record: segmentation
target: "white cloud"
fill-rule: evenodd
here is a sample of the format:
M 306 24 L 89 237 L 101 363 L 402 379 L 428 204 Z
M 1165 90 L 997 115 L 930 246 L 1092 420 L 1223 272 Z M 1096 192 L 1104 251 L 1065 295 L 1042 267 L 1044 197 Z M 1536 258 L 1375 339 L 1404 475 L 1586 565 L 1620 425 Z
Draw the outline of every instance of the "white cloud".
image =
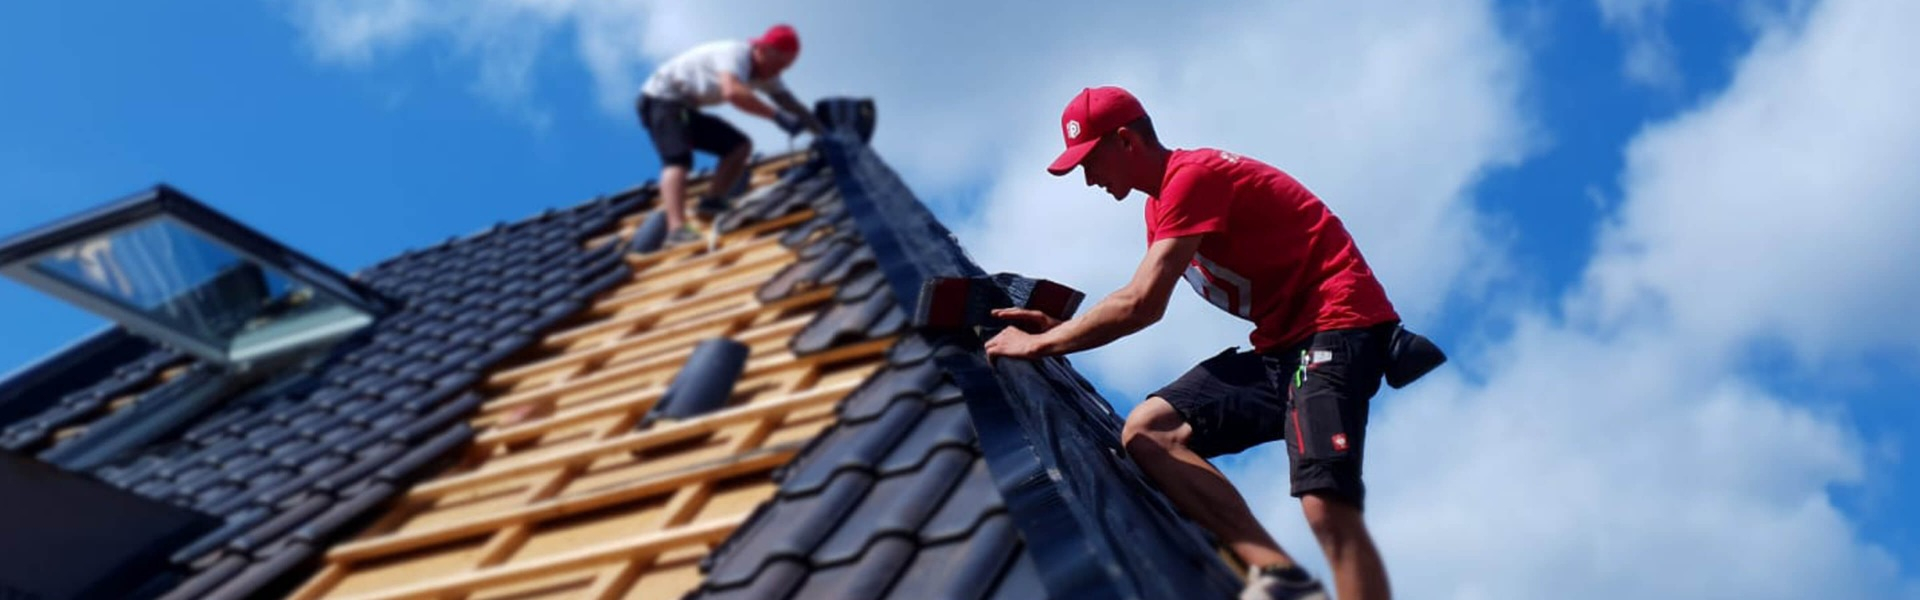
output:
M 1640 84 L 1663 89 L 1676 89 L 1683 82 L 1672 41 L 1665 28 L 1665 18 L 1670 0 L 1596 0 L 1604 23 L 1621 34 L 1627 46 L 1622 69 L 1629 81 Z
M 1227 147 L 1287 168 L 1330 202 L 1354 231 L 1403 311 L 1419 323 L 1463 304 L 1519 326 L 1481 351 L 1457 352 L 1455 365 L 1409 392 L 1383 394 L 1370 441 L 1371 516 L 1402 596 L 1423 598 L 1814 597 L 1920 597 L 1893 557 L 1860 540 L 1827 491 L 1869 478 L 1876 464 L 1839 411 L 1816 411 L 1780 397 L 1739 375 L 1740 350 L 1758 339 L 1785 339 L 1804 359 L 1834 363 L 1859 354 L 1861 340 L 1884 346 L 1920 339 L 1893 299 L 1909 296 L 1918 274 L 1891 259 L 1920 251 L 1896 229 L 1913 220 L 1915 139 L 1916 76 L 1896 68 L 1917 50 L 1894 26 L 1915 21 L 1914 3 L 1843 1 L 1746 15 L 1764 34 L 1723 96 L 1634 140 L 1620 200 L 1583 281 L 1556 310 L 1522 308 L 1497 284 L 1511 267 L 1500 226 L 1469 195 L 1484 172 L 1523 160 L 1539 139 L 1522 110 L 1526 63 L 1489 2 L 1428 0 L 1383 6 L 1307 2 L 1182 6 L 1102 2 L 1098 10 L 1047 3 L 928 4 L 849 0 L 793 5 L 500 0 L 436 5 L 433 18 L 408 16 L 411 2 L 393 0 L 302 22 L 313 28 L 341 22 L 335 54 L 366 57 L 432 39 L 473 60 L 535 66 L 539 42 L 471 52 L 468 41 L 510 30 L 540 41 L 567 31 L 597 84 L 596 103 L 624 127 L 644 66 L 705 38 L 749 36 L 778 19 L 796 24 L 807 47 L 789 80 L 802 95 L 868 94 L 881 104 L 878 148 L 923 197 L 975 200 L 944 212 L 985 267 L 1059 279 L 1098 296 L 1121 284 L 1144 247 L 1139 200 L 1113 205 L 1075 179 L 1046 177 L 1059 108 L 1080 86 L 1119 82 L 1141 94 L 1170 143 Z M 1109 386 L 1137 396 L 1226 344 L 1244 343 L 1245 327 L 1180 291 L 1167 322 L 1075 362 Z M 1229 468 L 1296 554 L 1326 572 L 1286 494 L 1283 450 L 1257 449 Z M 1631 14 L 1659 15 L 1665 1 L 1605 2 Z M 769 126 L 742 120 L 760 141 L 777 140 Z M 492 22 L 476 14 L 532 16 Z
M 1845 391 L 1822 385 L 1832 397 L 1783 398 L 1742 373 L 1743 353 L 1759 343 L 1784 344 L 1808 371 L 1890 348 L 1912 348 L 1915 326 L 1898 304 L 1920 280 L 1920 265 L 1895 259 L 1920 251 L 1902 229 L 1918 217 L 1909 200 L 1920 194 L 1920 180 L 1906 168 L 1920 158 L 1920 119 L 1904 108 L 1920 102 L 1920 74 L 1901 65 L 1920 45 L 1899 26 L 1920 19 L 1920 4 L 1834 0 L 1768 27 L 1725 91 L 1694 112 L 1646 129 L 1630 143 L 1622 204 L 1603 230 L 1590 270 L 1559 311 L 1527 311 L 1513 336 L 1467 359 L 1471 380 L 1449 372 L 1404 394 L 1388 393 L 1370 431 L 1371 515 L 1397 584 L 1424 597 L 1481 598 L 1920 598 L 1912 568 L 1866 540 L 1832 499 L 1832 489 L 1859 485 L 1889 458 L 1858 437 L 1842 404 Z M 1290 546 L 1319 565 L 1278 469 L 1250 469 L 1235 469 Z

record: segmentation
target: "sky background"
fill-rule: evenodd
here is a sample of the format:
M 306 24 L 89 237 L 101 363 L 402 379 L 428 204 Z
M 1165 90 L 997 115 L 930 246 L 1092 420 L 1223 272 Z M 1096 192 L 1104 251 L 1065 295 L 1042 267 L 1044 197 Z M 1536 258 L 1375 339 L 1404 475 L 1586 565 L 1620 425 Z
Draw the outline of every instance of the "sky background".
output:
M 164 181 L 346 272 L 458 235 L 625 189 L 655 176 L 659 164 L 629 104 L 652 64 L 702 40 L 749 37 L 777 20 L 795 24 L 805 47 L 787 82 L 802 98 L 857 94 L 879 103 L 878 149 L 986 268 L 1057 279 L 1099 296 L 1123 283 L 1143 246 L 1140 195 L 1116 205 L 1078 179 L 1047 177 L 1060 107 L 1084 85 L 1123 84 L 1140 96 L 1170 145 L 1229 148 L 1288 169 L 1345 219 L 1410 325 L 1443 343 L 1454 362 L 1415 386 L 1376 397 L 1368 441 L 1369 517 L 1399 591 L 1415 598 L 1920 598 L 1920 441 L 1920 320 L 1908 305 L 1920 290 L 1920 168 L 1920 35 L 1920 3 L 1903 0 L 1713 0 L 1220 2 L 1178 7 L 1155 2 L 641 2 L 570 0 L 237 0 L 167 3 L 7 2 L 0 11 L 0 235 L 8 235 Z M 1203 357 L 1244 341 L 1248 328 L 1181 290 L 1165 323 L 1074 360 L 1123 411 Z M 25 365 L 105 323 L 11 281 L 0 282 L 0 371 Z M 1274 446 L 1219 460 L 1289 550 L 1325 572 L 1286 485 L 1284 450 Z M 773 127 L 723 109 L 770 153 L 788 149 Z

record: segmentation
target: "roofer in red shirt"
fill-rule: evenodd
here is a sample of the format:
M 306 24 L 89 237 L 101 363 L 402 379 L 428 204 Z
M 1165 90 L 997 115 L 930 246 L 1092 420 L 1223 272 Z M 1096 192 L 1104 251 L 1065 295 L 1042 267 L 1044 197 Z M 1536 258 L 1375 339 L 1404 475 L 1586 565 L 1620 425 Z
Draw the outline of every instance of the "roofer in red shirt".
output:
M 728 208 L 726 196 L 742 176 L 752 151 L 752 142 L 730 124 L 699 109 L 726 103 L 746 113 L 772 120 L 791 136 L 806 128 L 819 135 L 822 126 L 787 89 L 779 76 L 796 61 L 800 48 L 798 35 L 789 25 L 772 25 L 764 34 L 751 40 L 722 40 L 699 45 L 661 64 L 643 85 L 636 107 L 642 124 L 646 127 L 661 160 L 660 193 L 669 231 L 669 244 L 697 240 L 700 234 L 685 223 L 686 182 L 693 151 L 700 150 L 721 157 L 704 196 L 694 209 L 706 219 Z M 774 105 L 762 100 L 755 92 L 765 93 Z
M 1134 408 L 1124 424 L 1123 443 L 1132 458 L 1182 512 L 1213 532 L 1252 568 L 1243 598 L 1326 598 L 1323 585 L 1294 562 L 1256 520 L 1242 496 L 1206 458 L 1285 438 L 1290 463 L 1291 488 L 1332 567 L 1337 590 L 1346 599 L 1389 598 L 1386 572 L 1361 516 L 1365 490 L 1361 476 L 1369 404 L 1385 375 L 1397 388 L 1438 365 L 1438 350 L 1422 338 L 1416 343 L 1432 351 L 1411 375 L 1394 370 L 1403 337 L 1419 338 L 1400 329 L 1397 312 L 1339 218 L 1313 194 L 1283 171 L 1248 157 L 1216 149 L 1173 150 L 1162 146 L 1140 101 L 1122 88 L 1086 88 L 1069 103 L 1060 121 L 1067 148 L 1048 169 L 1057 176 L 1081 166 L 1088 185 L 1102 187 L 1118 201 L 1137 190 L 1150 195 L 1145 207 L 1149 249 L 1131 281 L 1084 313 L 1064 323 L 1031 309 L 1002 309 L 993 314 L 1014 324 L 986 343 L 989 356 L 1026 358 L 1086 351 L 1143 329 L 1161 319 L 1177 280 L 1184 278 L 1212 305 L 1256 324 L 1250 353 L 1231 349 L 1208 359 Z

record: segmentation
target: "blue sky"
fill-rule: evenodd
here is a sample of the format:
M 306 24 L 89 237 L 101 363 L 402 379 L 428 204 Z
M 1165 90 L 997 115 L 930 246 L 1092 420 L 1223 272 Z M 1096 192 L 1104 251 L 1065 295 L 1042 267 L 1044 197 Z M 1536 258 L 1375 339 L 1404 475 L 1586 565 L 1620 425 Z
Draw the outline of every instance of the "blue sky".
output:
M 652 177 L 658 162 L 623 101 L 654 60 L 705 37 L 746 36 L 775 19 L 794 21 L 809 44 L 791 79 L 800 94 L 871 94 L 880 102 L 879 148 L 989 268 L 1053 277 L 1102 294 L 1131 271 L 1138 215 L 1040 171 L 1059 106 L 1077 87 L 1118 81 L 1139 91 L 1172 143 L 1236 148 L 1291 170 L 1343 212 L 1408 314 L 1453 350 L 1457 370 L 1377 401 L 1374 463 L 1377 526 L 1400 586 L 1433 597 L 1533 597 L 1560 580 L 1596 595 L 1794 597 L 1818 589 L 1846 597 L 1920 597 L 1920 521 L 1902 509 L 1920 500 L 1912 423 L 1920 422 L 1918 327 L 1898 303 L 1920 278 L 1917 268 L 1858 258 L 1920 251 L 1897 231 L 1920 184 L 1887 166 L 1920 154 L 1920 125 L 1858 116 L 1920 101 L 1920 84 L 1894 61 L 1914 44 L 1870 25 L 1914 15 L 1900 0 L 1796 2 L 1413 2 L 1397 10 L 1329 8 L 1328 3 L 1233 4 L 1170 16 L 1127 4 L 1108 17 L 1130 24 L 1152 15 L 1163 30 L 1156 44 L 1103 48 L 1064 28 L 1073 10 L 988 2 L 960 13 L 862 2 L 759 16 L 692 5 L 500 1 L 432 5 L 425 0 L 291 1 L 163 5 L 89 2 L 7 3 L 0 19 L 0 236 L 165 181 L 347 272 L 408 249 L 628 187 Z M 1123 409 L 1196 358 L 1241 341 L 1244 330 L 1185 298 L 1168 325 L 1077 361 Z M 0 284 L 0 370 L 26 364 L 103 323 L 10 281 Z M 1284 458 L 1257 451 L 1222 461 L 1289 547 L 1311 547 L 1284 498 Z M 1034 249 L 1034 240 L 1067 219 L 1088 228 L 1085 248 Z M 1455 557 L 1477 551 L 1546 557 L 1501 567 Z M 1690 561 L 1698 576 L 1625 574 L 1672 568 L 1659 557 Z M 1009 37 L 987 49 L 965 34 L 988 26 Z M 748 125 L 764 148 L 785 149 L 769 125 Z M 1660 70 L 1634 71 L 1635 49 L 1650 48 Z M 1023 68 L 1076 58 L 1071 76 Z M 1591 489 L 1599 509 L 1559 496 Z

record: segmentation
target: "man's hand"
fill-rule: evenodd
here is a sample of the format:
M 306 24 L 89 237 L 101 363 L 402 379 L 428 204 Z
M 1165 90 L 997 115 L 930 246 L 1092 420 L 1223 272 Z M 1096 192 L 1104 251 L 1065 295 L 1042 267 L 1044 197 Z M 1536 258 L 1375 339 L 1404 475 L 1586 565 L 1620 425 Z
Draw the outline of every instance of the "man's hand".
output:
M 1052 355 L 1042 342 L 1041 336 L 1025 332 L 1017 328 L 1008 328 L 1003 330 L 984 345 L 988 358 L 1004 357 L 1008 358 L 1029 359 Z
M 1019 308 L 993 309 L 992 316 L 1009 322 L 1019 329 L 1029 333 L 1044 333 L 1060 325 L 1062 321 L 1038 310 Z
M 775 113 L 773 120 L 781 129 L 791 137 L 798 135 L 807 128 L 806 120 L 800 115 L 788 110 L 780 110 Z

